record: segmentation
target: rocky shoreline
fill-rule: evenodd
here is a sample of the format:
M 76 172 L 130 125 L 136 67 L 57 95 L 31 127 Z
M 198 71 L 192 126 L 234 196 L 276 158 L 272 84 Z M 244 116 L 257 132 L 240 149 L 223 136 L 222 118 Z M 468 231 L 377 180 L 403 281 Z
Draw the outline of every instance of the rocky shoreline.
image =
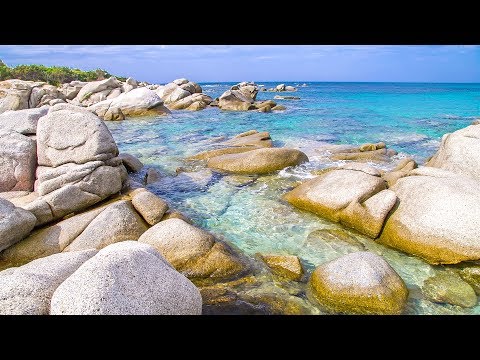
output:
M 318 241 L 348 241 L 352 250 L 307 272 L 302 259 L 290 254 L 262 253 L 254 257 L 248 256 L 229 242 L 196 226 L 189 218 L 170 207 L 168 198 L 162 199 L 147 189 L 147 185 L 164 180 L 153 168 L 147 168 L 143 184 L 134 181 L 131 175 L 145 170 L 144 165 L 132 155 L 120 152 L 104 121 L 116 121 L 139 116 L 167 116 L 173 111 L 197 111 L 217 106 L 220 111 L 284 111 L 285 107 L 270 100 L 257 102 L 258 84 L 245 82 L 233 86 L 215 100 L 203 93 L 199 85 L 186 79 L 178 79 L 165 85 L 140 83 L 130 78 L 123 82 L 110 78 L 88 83 L 74 82 L 56 87 L 43 83 L 15 80 L 0 81 L 0 281 L 0 314 L 207 314 L 230 313 L 255 314 L 403 314 L 412 291 L 385 258 L 334 232 L 317 234 Z M 355 231 L 378 243 L 422 259 L 431 265 L 441 265 L 443 270 L 428 278 L 421 290 L 421 296 L 429 301 L 470 308 L 476 305 L 480 284 L 480 241 L 477 234 L 479 222 L 480 126 L 476 120 L 472 125 L 444 136 L 439 150 L 421 167 L 412 159 L 397 160 L 395 151 L 382 142 L 358 146 L 338 145 L 319 147 L 315 150 L 329 159 L 346 161 L 344 165 L 313 172 L 313 178 L 286 190 L 279 201 Z M 253 177 L 260 177 L 310 162 L 308 155 L 297 149 L 274 146 L 269 132 L 252 130 L 216 143 L 214 147 L 184 159 L 185 168 L 179 169 L 177 177 L 201 182 L 217 173 L 238 184 L 249 184 Z M 372 164 L 392 163 L 392 171 L 379 171 Z M 299 89 L 281 84 L 273 92 L 295 91 Z

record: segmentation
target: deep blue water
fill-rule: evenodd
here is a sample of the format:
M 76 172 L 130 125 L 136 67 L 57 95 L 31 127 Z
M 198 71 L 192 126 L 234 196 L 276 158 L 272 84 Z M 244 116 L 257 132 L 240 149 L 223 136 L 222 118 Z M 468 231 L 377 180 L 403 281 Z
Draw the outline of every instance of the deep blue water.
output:
M 258 92 L 257 100 L 273 99 L 275 95 L 298 95 L 301 100 L 274 100 L 288 108 L 283 112 L 264 113 L 252 112 L 224 112 L 215 107 L 196 112 L 176 111 L 165 117 L 140 118 L 107 123 L 121 151 L 137 155 L 146 166 L 136 178 L 140 181 L 147 167 L 154 167 L 165 176 L 161 182 L 150 185 L 149 189 L 167 200 L 170 206 L 187 214 L 195 223 L 224 238 L 250 255 L 260 252 L 278 252 L 298 255 L 305 261 L 308 269 L 356 249 L 329 246 L 308 240 L 308 236 L 313 230 L 342 228 L 335 224 L 294 208 L 282 201 L 281 197 L 295 182 L 312 176 L 310 171 L 331 165 L 316 155 L 315 149 L 322 144 L 355 144 L 383 141 L 390 147 L 399 151 L 398 157 L 409 155 L 422 163 L 437 150 L 442 135 L 464 127 L 480 116 L 480 84 L 362 83 L 307 83 L 295 93 Z M 309 155 L 311 163 L 259 178 L 254 182 L 240 184 L 235 177 L 201 172 L 196 175 L 200 180 L 194 181 L 186 177 L 174 177 L 177 167 L 191 167 L 184 157 L 214 148 L 220 137 L 227 138 L 251 129 L 270 132 L 275 145 L 299 148 Z M 418 259 L 384 247 L 365 237 L 351 233 L 368 249 L 384 256 L 403 278 L 412 292 L 421 287 L 423 281 L 439 270 Z M 408 313 L 468 313 L 473 312 L 455 306 L 434 304 L 420 297 L 410 297 Z M 205 93 L 214 98 L 219 96 L 234 83 L 201 84 Z M 260 83 L 269 88 L 281 83 Z M 289 86 L 299 83 L 284 82 Z M 479 305 L 473 311 L 480 312 Z

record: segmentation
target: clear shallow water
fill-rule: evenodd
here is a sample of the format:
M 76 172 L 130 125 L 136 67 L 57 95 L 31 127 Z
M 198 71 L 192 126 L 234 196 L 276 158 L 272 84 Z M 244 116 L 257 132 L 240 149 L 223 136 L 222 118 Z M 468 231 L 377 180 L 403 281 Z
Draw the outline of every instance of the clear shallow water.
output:
M 298 255 L 304 260 L 308 269 L 346 253 L 359 250 L 359 246 L 384 256 L 403 278 L 411 291 L 407 313 L 435 314 L 452 313 L 480 313 L 480 305 L 471 310 L 449 305 L 434 304 L 422 298 L 419 290 L 424 280 L 441 269 L 429 265 L 418 259 L 384 247 L 360 235 L 346 231 L 358 244 L 325 242 L 309 235 L 315 230 L 338 229 L 342 227 L 305 212 L 296 209 L 281 200 L 281 196 L 299 181 L 311 177 L 310 170 L 331 166 L 314 151 L 320 144 L 357 144 L 382 141 L 399 152 L 398 158 L 410 154 L 421 164 L 435 152 L 443 134 L 467 126 L 480 115 L 480 84 L 307 83 L 308 87 L 300 87 L 298 92 L 279 94 L 300 96 L 302 100 L 274 100 L 287 107 L 287 111 L 272 113 L 244 112 L 222 112 L 216 107 L 197 112 L 175 111 L 170 116 L 135 119 L 118 122 L 106 122 L 122 152 L 128 152 L 138 157 L 146 166 L 158 169 L 165 177 L 161 182 L 148 186 L 151 190 L 166 199 L 172 207 L 185 213 L 197 224 L 226 239 L 250 255 L 260 252 L 278 252 Z M 270 132 L 274 145 L 299 148 L 309 155 L 311 163 L 291 169 L 286 169 L 274 175 L 251 178 L 213 174 L 200 168 L 194 179 L 184 176 L 175 177 L 177 167 L 192 167 L 184 158 L 202 151 L 213 149 L 218 142 L 250 129 Z M 205 93 L 215 98 L 234 84 L 202 84 Z M 280 93 L 259 92 L 257 100 L 271 99 Z M 273 88 L 277 83 L 262 83 Z M 142 179 L 145 169 L 136 179 Z

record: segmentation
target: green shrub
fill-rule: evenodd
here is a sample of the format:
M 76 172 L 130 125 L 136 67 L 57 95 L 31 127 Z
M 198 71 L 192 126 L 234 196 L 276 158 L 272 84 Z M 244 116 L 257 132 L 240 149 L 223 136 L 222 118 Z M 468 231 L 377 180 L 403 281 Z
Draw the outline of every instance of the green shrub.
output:
M 112 75 L 103 69 L 99 69 L 87 71 L 73 68 L 58 66 L 47 66 L 34 64 L 30 65 L 18 65 L 14 67 L 9 67 L 0 59 L 0 81 L 14 78 L 15 79 L 34 81 L 41 81 L 46 82 L 52 85 L 57 86 L 63 83 L 67 83 L 75 80 L 82 81 L 93 81 L 111 77 Z M 127 79 L 122 77 L 117 77 L 120 81 L 124 81 Z

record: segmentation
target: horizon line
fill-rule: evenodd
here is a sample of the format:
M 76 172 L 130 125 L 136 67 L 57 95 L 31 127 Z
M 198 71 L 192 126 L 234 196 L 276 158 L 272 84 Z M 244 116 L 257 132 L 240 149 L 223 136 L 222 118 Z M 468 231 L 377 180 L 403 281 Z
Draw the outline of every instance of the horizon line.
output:
M 277 84 L 286 83 L 293 83 L 291 82 L 300 83 L 399 83 L 422 84 L 480 84 L 480 82 L 456 82 L 434 81 L 333 81 L 311 80 L 264 80 L 266 81 L 258 80 L 252 81 L 257 84 L 260 83 L 279 83 Z M 239 83 L 244 81 L 197 81 L 195 82 L 211 84 L 218 83 Z

